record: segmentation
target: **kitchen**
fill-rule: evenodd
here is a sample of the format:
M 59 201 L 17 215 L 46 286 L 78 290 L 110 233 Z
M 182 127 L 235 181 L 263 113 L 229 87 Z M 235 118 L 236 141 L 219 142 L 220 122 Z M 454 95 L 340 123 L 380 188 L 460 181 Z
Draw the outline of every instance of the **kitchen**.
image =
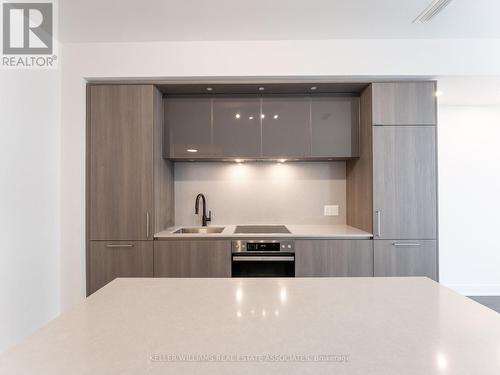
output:
M 44 0 L 44 4 L 8 2 L 2 5 L 4 24 L 31 23 L 26 32 L 52 41 L 53 68 L 0 70 L 1 126 L 0 226 L 2 233 L 0 280 L 0 373 L 29 374 L 280 374 L 498 374 L 500 338 L 499 257 L 497 239 L 500 179 L 493 169 L 499 157 L 500 30 L 494 16 L 500 6 L 491 0 L 472 2 L 441 0 L 326 2 L 283 1 L 231 2 L 120 1 L 120 7 L 92 0 L 64 2 Z M 36 38 L 20 40 L 13 32 L 3 43 L 30 46 Z
M 117 277 L 236 277 L 241 276 L 332 277 L 425 276 L 437 280 L 436 175 L 436 82 L 399 82 L 216 83 L 205 85 L 195 83 L 144 85 L 89 83 L 88 87 L 87 216 L 88 227 L 87 278 L 89 295 Z

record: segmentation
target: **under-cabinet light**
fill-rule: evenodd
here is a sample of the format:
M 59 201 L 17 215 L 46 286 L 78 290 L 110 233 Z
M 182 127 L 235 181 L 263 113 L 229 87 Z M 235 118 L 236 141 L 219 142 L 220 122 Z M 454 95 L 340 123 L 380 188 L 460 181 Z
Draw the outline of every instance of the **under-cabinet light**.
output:
M 191 153 L 195 153 L 199 151 L 196 149 L 187 149 L 186 151 Z

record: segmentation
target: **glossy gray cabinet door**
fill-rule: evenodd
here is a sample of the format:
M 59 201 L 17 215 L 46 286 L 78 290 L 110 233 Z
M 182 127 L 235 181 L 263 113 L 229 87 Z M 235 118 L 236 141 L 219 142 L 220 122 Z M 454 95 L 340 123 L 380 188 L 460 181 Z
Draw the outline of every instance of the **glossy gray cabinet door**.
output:
M 374 240 L 374 276 L 386 277 L 397 276 L 403 277 L 418 276 L 425 276 L 437 281 L 437 244 L 435 240 Z
M 165 104 L 165 130 L 169 132 L 170 150 L 170 158 L 179 159 L 192 159 L 212 157 L 212 121 L 211 123 L 212 110 L 211 103 L 212 99 L 207 97 L 168 97 L 164 100 Z M 196 152 L 191 152 L 187 150 L 196 150 Z
M 311 156 L 316 157 L 330 157 L 335 158 L 354 157 L 359 156 L 359 98 L 347 98 L 327 96 L 313 96 L 311 104 L 311 133 L 312 137 L 311 146 Z
M 216 97 L 213 102 L 213 153 L 214 157 L 224 157 L 247 158 L 258 157 L 261 153 L 261 135 L 260 112 L 260 98 L 254 97 Z
M 296 273 L 296 277 L 368 277 L 373 276 L 373 240 L 295 240 Z
M 311 129 L 310 128 L 310 97 L 276 97 L 270 96 L 262 98 L 262 153 L 264 157 L 283 157 L 287 158 L 300 157 L 306 157 L 310 156 Z
M 436 163 L 436 127 L 422 126 L 375 126 L 373 130 L 373 179 L 374 231 L 375 238 L 386 239 L 436 239 L 437 232 Z
M 429 82 L 406 82 L 372 83 L 373 101 L 373 124 L 378 125 L 436 125 L 436 99 L 435 95 L 436 87 L 436 82 L 427 81 Z

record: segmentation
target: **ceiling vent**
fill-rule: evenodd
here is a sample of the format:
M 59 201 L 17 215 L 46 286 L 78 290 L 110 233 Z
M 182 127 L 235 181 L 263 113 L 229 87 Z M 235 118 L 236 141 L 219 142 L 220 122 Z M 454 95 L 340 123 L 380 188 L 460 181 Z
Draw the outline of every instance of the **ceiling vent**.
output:
M 413 23 L 419 23 L 417 22 L 424 23 L 429 22 L 435 17 L 447 6 L 451 3 L 452 0 L 434 0 L 428 7 L 419 14 L 417 18 L 414 19 Z

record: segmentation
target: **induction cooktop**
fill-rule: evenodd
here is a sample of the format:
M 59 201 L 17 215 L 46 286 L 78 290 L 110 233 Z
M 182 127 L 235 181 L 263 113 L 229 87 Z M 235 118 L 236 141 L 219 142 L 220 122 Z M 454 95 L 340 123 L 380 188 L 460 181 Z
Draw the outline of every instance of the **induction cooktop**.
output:
M 286 226 L 282 225 L 237 225 L 234 234 L 286 234 L 291 233 Z

